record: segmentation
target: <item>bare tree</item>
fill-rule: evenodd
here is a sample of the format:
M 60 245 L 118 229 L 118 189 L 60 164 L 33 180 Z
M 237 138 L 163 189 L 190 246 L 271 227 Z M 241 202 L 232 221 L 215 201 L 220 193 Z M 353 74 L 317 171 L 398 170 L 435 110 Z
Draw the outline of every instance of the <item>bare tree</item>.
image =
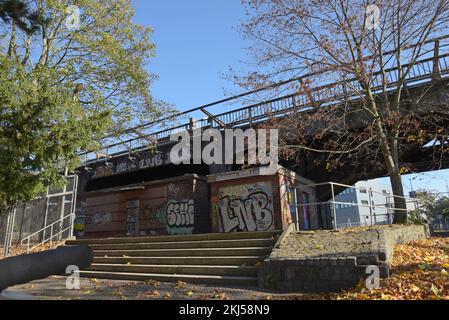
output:
M 283 79 L 296 78 L 295 86 L 296 94 L 308 97 L 302 107 L 307 109 L 299 115 L 274 120 L 269 124 L 285 129 L 282 142 L 284 153 L 293 157 L 308 152 L 326 155 L 327 170 L 331 170 L 342 165 L 368 159 L 379 159 L 390 178 L 395 198 L 395 208 L 406 209 L 401 175 L 406 170 L 401 162 L 401 154 L 409 144 L 421 146 L 432 139 L 444 143 L 434 143 L 444 149 L 447 133 L 445 122 L 447 118 L 447 106 L 433 106 L 432 112 L 422 112 L 422 104 L 432 104 L 426 100 L 430 87 L 414 91 L 408 87 L 408 80 L 414 77 L 415 69 L 421 59 L 433 54 L 433 50 L 438 50 L 439 41 L 429 43 L 430 38 L 440 36 L 446 31 L 449 14 L 449 0 L 381 0 L 377 1 L 357 0 L 243 0 L 250 18 L 241 26 L 242 33 L 254 43 L 250 48 L 257 63 L 257 72 L 236 78 L 239 84 L 251 88 L 260 87 Z M 406 222 L 406 211 L 398 211 L 395 216 L 395 223 Z M 438 70 L 434 70 L 433 86 L 439 78 Z M 305 73 L 309 76 L 301 78 Z

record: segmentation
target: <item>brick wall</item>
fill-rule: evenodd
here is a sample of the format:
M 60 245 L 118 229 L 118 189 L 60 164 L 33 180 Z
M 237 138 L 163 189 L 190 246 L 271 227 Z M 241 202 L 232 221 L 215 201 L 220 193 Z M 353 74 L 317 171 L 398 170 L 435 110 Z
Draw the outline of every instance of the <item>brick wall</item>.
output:
M 97 237 L 122 237 L 128 234 L 128 226 L 129 206 L 131 202 L 135 203 L 138 216 L 138 226 L 136 231 L 141 235 L 156 235 L 206 233 L 210 231 L 208 191 L 208 186 L 205 178 L 193 175 L 187 175 L 138 185 L 129 186 L 82 194 L 80 198 L 79 211 L 86 216 L 86 225 L 83 236 L 92 238 Z M 190 218 L 190 213 L 193 213 L 193 224 Z

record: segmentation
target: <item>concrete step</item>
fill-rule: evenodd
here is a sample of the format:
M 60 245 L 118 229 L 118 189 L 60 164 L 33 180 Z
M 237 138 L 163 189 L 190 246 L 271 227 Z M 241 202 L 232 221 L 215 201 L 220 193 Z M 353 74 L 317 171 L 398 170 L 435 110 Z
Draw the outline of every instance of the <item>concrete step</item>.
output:
M 87 271 L 81 271 L 80 273 L 81 277 L 104 279 L 126 280 L 133 281 L 142 281 L 153 280 L 163 282 L 175 282 L 180 281 L 188 283 L 194 283 L 211 284 L 215 285 L 219 284 L 224 285 L 229 285 L 249 287 L 255 287 L 258 285 L 258 281 L 257 277 L 226 276 L 200 275 L 188 275 L 180 274 L 176 275 L 162 274 L 136 273 L 107 272 Z
M 249 267 L 231 266 L 220 266 L 188 265 L 143 265 L 121 264 L 93 264 L 86 270 L 90 271 L 109 272 L 133 273 L 164 274 L 170 274 L 175 275 L 179 274 L 190 275 L 203 275 L 226 276 L 233 276 L 256 277 L 259 269 L 253 266 Z
M 165 236 L 105 239 L 87 239 L 71 241 L 67 241 L 65 245 L 74 245 L 87 244 L 94 250 L 94 262 L 88 270 L 82 270 L 81 275 L 85 277 L 141 281 L 141 280 L 172 281 L 179 281 L 196 283 L 233 285 L 242 286 L 257 286 L 258 262 L 262 262 L 271 252 L 280 232 L 269 232 L 223 233 L 181 236 Z
M 263 261 L 267 256 L 231 256 L 221 257 L 211 256 L 209 257 L 131 257 L 127 258 L 121 257 L 94 257 L 93 263 L 106 264 L 125 264 L 130 263 L 134 265 L 138 264 L 149 265 L 158 264 L 167 265 L 218 265 L 222 266 L 226 265 L 241 266 L 245 265 L 250 266 Z
M 133 250 L 94 250 L 94 256 L 97 257 L 166 257 L 191 257 L 230 256 L 266 256 L 270 254 L 272 247 L 241 247 L 237 248 L 203 248 L 195 249 L 197 248 L 181 249 L 155 249 Z
M 201 248 L 224 248 L 247 247 L 266 247 L 273 246 L 276 240 L 270 238 L 266 239 L 248 239 L 226 240 L 208 240 L 196 241 L 174 242 L 134 243 L 112 244 L 91 244 L 90 247 L 94 250 L 134 250 L 157 249 L 178 249 Z
M 156 236 L 140 237 L 118 238 L 92 239 L 86 239 L 70 240 L 66 241 L 66 245 L 74 245 L 87 244 L 91 245 L 96 244 L 113 244 L 136 243 L 175 242 L 196 241 L 219 240 L 253 239 L 258 239 L 277 238 L 281 233 L 281 231 L 272 231 L 268 232 L 250 232 L 228 233 L 219 233 L 201 234 L 178 236 Z

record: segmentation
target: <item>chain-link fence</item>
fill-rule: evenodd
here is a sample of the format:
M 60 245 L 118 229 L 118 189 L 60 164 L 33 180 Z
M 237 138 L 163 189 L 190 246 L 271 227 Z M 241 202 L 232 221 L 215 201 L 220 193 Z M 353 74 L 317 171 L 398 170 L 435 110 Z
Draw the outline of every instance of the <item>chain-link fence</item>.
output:
M 18 250 L 23 249 L 29 250 L 36 245 L 64 239 L 71 236 L 73 231 L 73 219 L 75 211 L 77 182 L 77 176 L 68 176 L 66 185 L 58 189 L 49 189 L 46 195 L 43 197 L 27 203 L 19 205 L 10 212 L 4 212 L 0 213 L 0 254 L 7 256 L 11 250 L 16 249 Z

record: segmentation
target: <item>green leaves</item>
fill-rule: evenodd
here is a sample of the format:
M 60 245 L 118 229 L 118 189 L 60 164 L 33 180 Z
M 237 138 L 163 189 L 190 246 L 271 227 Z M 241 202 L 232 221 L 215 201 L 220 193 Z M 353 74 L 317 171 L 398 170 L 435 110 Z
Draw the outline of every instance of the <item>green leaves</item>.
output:
M 152 28 L 133 23 L 134 12 L 130 0 L 39 0 L 29 2 L 29 12 L 40 11 L 45 19 L 45 29 L 42 24 L 38 34 L 30 35 L 7 24 L 0 24 L 0 34 L 6 43 L 0 51 L 0 207 L 31 199 L 43 191 L 48 184 L 60 181 L 60 171 L 67 167 L 73 170 L 78 164 L 77 151 L 99 149 L 101 139 L 107 134 L 119 133 L 129 126 L 151 121 L 172 110 L 162 102 L 153 99 L 150 92 L 150 85 L 155 76 L 146 70 L 149 59 L 155 55 L 155 47 L 151 40 Z M 71 4 L 79 8 L 79 25 L 75 28 L 68 27 L 68 8 Z
M 30 10 L 40 9 L 48 19 L 45 29 L 40 35 L 29 38 L 27 34 L 17 31 L 8 46 L 4 46 L 3 53 L 7 55 L 9 47 L 18 48 L 29 40 L 29 48 L 33 48 L 33 56 L 27 55 L 25 50 L 13 50 L 14 56 L 26 66 L 30 72 L 51 69 L 59 73 L 59 77 L 54 79 L 54 85 L 61 87 L 83 84 L 84 89 L 77 95 L 84 110 L 109 111 L 115 123 L 114 128 L 118 131 L 129 126 L 152 121 L 159 115 L 159 111 L 172 111 L 167 105 L 152 98 L 150 88 L 151 82 L 156 77 L 147 70 L 149 59 L 155 56 L 155 46 L 151 41 L 152 28 L 133 23 L 134 11 L 130 1 L 126 0 L 40 0 L 30 3 Z M 79 26 L 75 29 L 67 27 L 67 9 L 71 4 L 79 8 Z M 10 26 L 0 24 L 0 33 L 13 34 Z
M 98 140 L 111 125 L 111 114 L 103 111 L 97 112 L 92 110 L 85 112 L 82 105 L 73 96 L 73 87 L 67 86 L 54 86 L 55 80 L 61 75 L 57 72 L 49 69 L 42 69 L 38 72 L 30 72 L 22 65 L 6 58 L 2 58 L 0 72 L 0 122 L 2 130 L 0 132 L 0 206 L 11 206 L 21 201 L 28 201 L 46 190 L 47 185 L 60 182 L 60 174 L 65 168 L 74 169 L 79 163 L 76 155 L 77 151 L 90 145 L 92 140 Z

